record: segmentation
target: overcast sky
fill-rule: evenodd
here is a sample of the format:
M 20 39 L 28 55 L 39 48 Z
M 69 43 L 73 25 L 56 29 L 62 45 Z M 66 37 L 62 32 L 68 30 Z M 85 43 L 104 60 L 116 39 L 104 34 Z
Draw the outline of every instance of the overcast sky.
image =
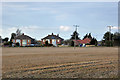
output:
M 112 29 L 112 32 L 116 32 L 117 31 L 118 21 L 118 3 L 116 2 L 6 2 L 2 4 L 2 20 L 3 26 L 1 31 L 0 29 L 0 35 L 2 30 L 2 33 L 3 31 L 2 38 L 6 37 L 10 37 L 12 32 L 15 32 L 17 29 L 18 28 L 22 30 L 22 34 L 23 33 L 39 40 L 44 37 L 53 32 L 55 34 L 59 34 L 60 36 L 61 37 L 68 40 L 75 29 L 76 28 L 72 25 L 78 24 L 79 26 L 78 30 L 79 36 L 82 39 L 85 34 L 87 33 L 91 33 L 92 35 L 93 36 L 97 38 L 97 40 L 101 40 L 103 36 L 104 33 L 109 30 L 108 29 L 107 26 L 111 25 L 114 26 L 114 29 Z

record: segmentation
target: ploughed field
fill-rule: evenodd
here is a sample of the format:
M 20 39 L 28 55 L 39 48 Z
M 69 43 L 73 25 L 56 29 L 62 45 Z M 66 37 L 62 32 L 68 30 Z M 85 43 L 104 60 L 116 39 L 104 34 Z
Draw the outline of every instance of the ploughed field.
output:
M 118 48 L 116 47 L 95 47 L 81 48 L 77 48 L 75 49 L 71 47 L 60 48 L 54 47 L 45 48 L 37 47 L 31 47 L 27 48 L 3 48 L 2 51 L 2 74 L 3 72 L 2 77 L 5 78 L 116 78 L 118 73 Z

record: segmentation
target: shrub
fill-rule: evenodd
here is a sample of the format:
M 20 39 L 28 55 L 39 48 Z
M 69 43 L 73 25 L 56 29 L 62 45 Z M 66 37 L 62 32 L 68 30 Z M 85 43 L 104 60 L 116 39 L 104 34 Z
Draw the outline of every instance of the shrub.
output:
M 74 46 L 74 41 L 71 41 L 70 46 Z
M 111 41 L 105 41 L 105 45 L 108 47 L 113 46 L 113 42 Z
M 20 45 L 17 41 L 16 46 L 17 47 L 21 46 Z

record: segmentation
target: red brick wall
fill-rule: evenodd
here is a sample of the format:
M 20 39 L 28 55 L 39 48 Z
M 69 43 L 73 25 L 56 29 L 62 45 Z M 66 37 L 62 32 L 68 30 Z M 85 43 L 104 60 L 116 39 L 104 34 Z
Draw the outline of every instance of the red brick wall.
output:
M 22 39 L 21 41 L 21 47 L 22 45 Z
M 28 43 L 28 39 L 27 41 L 27 45 L 30 45 L 31 44 L 31 40 L 30 39 Z
M 58 38 L 56 41 L 56 44 L 61 44 L 61 40 L 60 39 L 58 43 Z M 42 42 L 41 40 L 42 44 L 45 44 L 45 40 L 46 41 L 45 39 L 43 43 L 43 39 Z M 50 39 L 50 44 L 52 44 L 52 39 Z
M 61 44 L 61 41 L 59 38 L 59 43 L 57 39 L 57 44 Z

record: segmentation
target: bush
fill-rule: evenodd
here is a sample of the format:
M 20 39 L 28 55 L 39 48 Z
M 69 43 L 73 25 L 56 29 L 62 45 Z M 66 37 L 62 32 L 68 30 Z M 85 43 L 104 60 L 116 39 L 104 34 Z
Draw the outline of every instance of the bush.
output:
M 7 43 L 4 43 L 4 46 L 9 46 L 9 45 L 8 41 Z
M 53 44 L 48 44 L 49 47 L 53 46 Z
M 48 41 L 45 41 L 45 46 L 48 46 L 49 45 Z
M 113 46 L 113 42 L 111 41 L 105 41 L 105 46 L 106 46 L 108 47 Z
M 74 41 L 71 41 L 70 46 L 74 46 Z
M 16 47 L 19 47 L 21 45 L 18 43 L 16 43 Z

